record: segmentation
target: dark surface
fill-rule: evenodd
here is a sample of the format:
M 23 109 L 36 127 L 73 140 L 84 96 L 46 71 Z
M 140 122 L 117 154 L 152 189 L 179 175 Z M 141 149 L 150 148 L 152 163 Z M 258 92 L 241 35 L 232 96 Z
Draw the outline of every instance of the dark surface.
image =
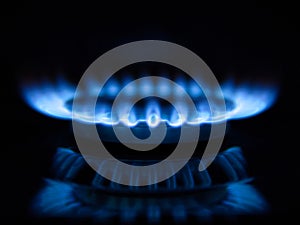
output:
M 230 75 L 239 80 L 245 79 L 277 82 L 280 89 L 279 96 L 276 103 L 272 108 L 260 115 L 231 123 L 231 132 L 227 135 L 232 144 L 242 146 L 249 164 L 249 170 L 256 179 L 257 188 L 262 192 L 272 207 L 271 215 L 263 217 L 240 218 L 244 222 L 255 223 L 281 219 L 286 222 L 294 217 L 295 204 L 300 197 L 295 183 L 299 178 L 298 141 L 299 85 L 297 78 L 300 71 L 297 65 L 299 57 L 299 27 L 295 6 L 274 5 L 270 7 L 249 5 L 240 8 L 236 5 L 209 9 L 197 7 L 193 10 L 180 9 L 150 10 L 146 12 L 146 6 L 139 10 L 124 10 L 120 13 L 101 6 L 83 5 L 50 5 L 21 4 L 12 7 L 4 16 L 4 59 L 5 69 L 2 75 L 1 91 L 4 100 L 2 105 L 3 123 L 15 127 L 12 132 L 5 130 L 9 135 L 9 139 L 4 136 L 5 147 L 2 147 L 1 166 L 3 173 L 1 185 L 4 196 L 4 216 L 12 220 L 31 219 L 27 212 L 29 203 L 38 189 L 42 177 L 46 175 L 51 163 L 51 158 L 57 146 L 69 147 L 65 140 L 72 138 L 70 122 L 49 118 L 30 109 L 20 97 L 20 82 L 31 77 L 38 79 L 43 76 L 50 77 L 62 74 L 76 82 L 90 63 L 107 50 L 130 41 L 146 39 L 160 39 L 174 42 L 189 48 L 200 56 L 210 67 L 219 79 L 223 79 L 223 75 Z

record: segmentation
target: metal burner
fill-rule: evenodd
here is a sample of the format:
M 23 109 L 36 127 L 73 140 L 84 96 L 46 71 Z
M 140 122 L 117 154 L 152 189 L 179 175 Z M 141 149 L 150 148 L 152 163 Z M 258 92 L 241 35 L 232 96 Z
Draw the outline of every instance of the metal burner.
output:
M 145 174 L 137 174 L 130 171 L 123 171 L 116 173 L 117 168 L 108 167 L 106 172 L 112 174 L 118 180 L 120 175 L 131 182 L 127 186 L 108 180 L 94 171 L 86 162 L 82 155 L 70 149 L 64 148 L 58 148 L 54 158 L 51 176 L 44 180 L 43 188 L 33 201 L 32 210 L 35 216 L 40 217 L 68 218 L 72 221 L 91 221 L 97 223 L 124 223 L 133 224 L 141 222 L 156 223 L 167 223 L 171 222 L 184 223 L 191 221 L 207 222 L 212 220 L 216 217 L 233 217 L 237 215 L 248 215 L 264 213 L 268 210 L 268 206 L 264 199 L 250 183 L 253 179 L 247 176 L 244 158 L 239 147 L 233 147 L 218 154 L 212 164 L 202 172 L 198 170 L 201 157 L 201 151 L 199 147 L 191 160 L 178 172 L 164 181 L 144 186 L 135 185 L 141 177 L 157 182 L 156 175 L 165 171 L 155 171 L 150 177 Z M 56 84 L 47 83 L 26 86 L 23 93 L 26 100 L 32 107 L 46 115 L 62 119 L 74 120 L 87 126 L 96 126 L 99 135 L 105 144 L 109 143 L 114 154 L 118 153 L 120 161 L 135 166 L 154 164 L 168 155 L 168 148 L 176 143 L 181 132 L 188 133 L 192 126 L 201 126 L 198 146 L 208 140 L 212 124 L 253 116 L 265 110 L 272 105 L 276 97 L 276 88 L 250 84 L 244 85 L 235 85 L 229 82 L 223 83 L 222 88 L 226 106 L 226 111 L 211 113 L 208 103 L 199 86 L 192 81 L 184 79 L 174 81 L 181 86 L 180 90 L 176 90 L 161 82 L 156 84 L 148 83 L 142 83 L 127 90 L 127 98 L 118 107 L 115 114 L 111 113 L 113 100 L 124 86 L 128 84 L 132 79 L 125 75 L 124 79 L 111 79 L 106 82 L 101 93 L 96 93 L 100 86 L 96 82 L 90 81 L 86 83 L 88 93 L 80 98 L 80 106 L 77 111 L 72 109 L 75 93 L 75 87 L 66 81 L 61 81 Z M 166 136 L 162 142 L 152 141 L 162 144 L 163 151 L 159 152 L 160 157 L 147 156 L 145 161 L 138 153 L 136 158 L 124 157 L 124 145 L 120 145 L 113 129 L 118 129 L 121 133 L 129 128 L 135 136 L 141 139 L 147 138 L 149 129 L 158 127 L 164 123 L 167 127 Z M 153 97 L 145 98 L 129 109 L 132 96 L 138 96 L 144 91 L 150 96 L 171 96 L 176 99 L 174 107 L 158 98 Z M 191 97 L 197 110 L 192 113 L 189 108 L 181 99 L 181 90 L 186 90 Z M 106 168 L 108 159 L 93 158 L 101 168 Z M 98 98 L 95 107 L 95 113 L 87 106 L 92 97 Z M 177 161 L 169 161 L 168 165 L 171 170 Z M 82 133 L 87 140 L 90 135 L 87 131 Z M 216 97 L 215 93 L 207 93 Z M 217 133 L 215 139 L 219 138 Z

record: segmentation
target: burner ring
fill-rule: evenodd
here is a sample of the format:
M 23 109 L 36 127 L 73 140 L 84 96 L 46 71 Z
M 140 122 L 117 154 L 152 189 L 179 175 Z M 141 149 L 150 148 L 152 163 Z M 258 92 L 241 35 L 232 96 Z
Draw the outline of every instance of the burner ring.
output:
M 92 96 L 88 96 L 77 100 L 82 106 L 79 112 L 74 112 L 83 117 L 79 117 L 83 122 L 87 122 L 105 125 L 117 125 L 122 124 L 131 127 L 145 127 L 145 124 L 149 126 L 149 122 L 153 115 L 161 122 L 165 122 L 168 127 L 179 127 L 185 125 L 194 125 L 209 124 L 226 120 L 231 111 L 235 111 L 235 102 L 225 97 L 226 112 L 221 112 L 215 117 L 211 117 L 210 107 L 205 96 L 201 96 L 192 99 L 197 107 L 198 115 L 192 115 L 191 112 L 190 107 L 178 99 L 178 103 L 179 107 L 184 108 L 185 114 L 180 116 L 173 106 L 165 100 L 153 96 L 142 99 L 131 108 L 129 115 L 124 115 L 124 108 L 127 108 L 131 106 L 131 100 L 130 96 L 116 109 L 120 110 L 112 116 L 111 110 L 114 102 L 114 97 L 103 95 L 99 96 L 95 107 L 95 118 L 93 118 L 93 113 L 86 107 L 90 105 L 90 99 L 96 98 Z M 74 99 L 72 98 L 65 101 L 64 106 L 68 111 L 72 112 Z
M 119 115 L 117 112 L 118 118 L 111 118 L 111 108 L 114 99 L 108 96 L 100 96 L 98 99 L 95 109 L 96 115 L 95 121 L 99 135 L 104 142 L 118 142 L 118 138 L 116 137 L 114 129 L 118 131 L 119 133 L 128 132 L 128 127 L 130 127 L 135 136 L 142 139 L 147 137 L 147 133 L 149 132 L 149 123 L 150 117 L 154 115 L 146 112 L 151 110 L 151 106 L 149 104 L 157 109 L 153 111 L 158 111 L 158 114 L 154 114 L 156 119 L 161 122 L 165 122 L 167 127 L 167 133 L 162 143 L 168 144 L 171 143 L 177 143 L 180 132 L 193 132 L 193 126 L 200 126 L 200 134 L 198 140 L 205 141 L 209 139 L 210 130 L 212 125 L 211 121 L 206 121 L 210 110 L 204 97 L 200 97 L 194 100 L 198 105 L 202 104 L 201 112 L 197 115 L 189 115 L 189 108 L 186 106 L 187 115 L 183 116 L 183 117 L 187 118 L 181 121 L 181 119 L 175 120 L 171 117 L 181 118 L 170 103 L 164 102 L 160 99 L 155 97 L 154 98 L 148 97 L 134 106 L 131 111 L 131 115 L 124 116 L 121 109 Z M 225 102 L 228 112 L 235 109 L 234 103 L 230 100 L 226 98 Z M 72 111 L 72 105 L 73 99 L 66 101 L 65 105 L 68 110 Z M 86 115 L 84 104 L 85 106 L 87 99 L 82 99 L 82 112 L 77 112 Z M 82 135 L 89 140 L 90 134 L 83 132 Z M 160 141 L 153 139 L 151 144 L 160 143 Z M 217 134 L 212 138 L 221 138 L 222 134 Z M 228 115 L 219 115 L 221 121 Z M 92 118 L 85 117 L 83 120 L 93 121 Z M 136 118 L 131 121 L 130 118 Z M 219 120 L 215 117 L 216 122 Z M 187 138 L 186 142 L 190 142 Z M 128 98 L 128 103 L 131 101 Z M 125 101 L 124 105 L 127 105 Z

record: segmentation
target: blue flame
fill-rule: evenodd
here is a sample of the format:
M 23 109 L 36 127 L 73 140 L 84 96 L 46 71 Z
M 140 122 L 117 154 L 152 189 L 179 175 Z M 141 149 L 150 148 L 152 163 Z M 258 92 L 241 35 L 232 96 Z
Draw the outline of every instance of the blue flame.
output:
M 156 102 L 151 102 L 153 103 L 150 103 L 146 110 L 146 115 L 147 123 L 149 127 L 157 127 L 155 126 L 159 125 L 161 118 L 160 111 L 158 105 L 157 106 Z
M 221 85 L 226 104 L 226 113 L 211 113 L 208 103 L 200 87 L 195 82 L 180 78 L 174 81 L 183 87 L 193 100 L 198 110 L 197 114 L 191 114 L 189 108 L 184 102 L 180 101 L 182 94 L 180 90 L 176 90 L 164 83 L 152 84 L 148 82 L 138 86 L 134 86 L 126 93 L 128 97 L 128 102 L 123 102 L 119 107 L 116 117 L 111 118 L 111 110 L 112 100 L 116 97 L 120 90 L 132 79 L 128 76 L 121 82 L 111 78 L 104 86 L 99 96 L 99 100 L 96 106 L 96 114 L 94 119 L 90 109 L 87 109 L 83 102 L 80 112 L 74 112 L 80 121 L 90 123 L 97 123 L 111 125 L 120 123 L 129 126 L 135 126 L 142 122 L 146 123 L 150 126 L 156 126 L 161 122 L 166 122 L 169 126 L 194 125 L 205 123 L 213 123 L 227 120 L 244 118 L 256 115 L 269 108 L 275 101 L 277 94 L 276 88 L 272 86 L 255 85 L 251 84 L 234 85 L 233 83 L 227 82 Z M 64 119 L 72 119 L 72 102 L 75 92 L 75 86 L 65 81 L 61 81 L 56 84 L 46 83 L 25 86 L 23 90 L 23 95 L 26 101 L 31 107 L 44 114 L 54 117 Z M 176 104 L 183 110 L 183 114 L 179 114 L 175 109 L 164 109 L 164 106 L 158 105 L 153 101 L 141 109 L 131 110 L 129 115 L 124 114 L 126 107 L 130 107 L 130 100 L 133 95 L 137 96 L 141 93 L 146 93 L 150 96 L 158 93 L 167 97 L 173 97 L 178 100 Z M 100 86 L 96 83 L 91 81 L 86 83 L 91 97 L 95 94 Z

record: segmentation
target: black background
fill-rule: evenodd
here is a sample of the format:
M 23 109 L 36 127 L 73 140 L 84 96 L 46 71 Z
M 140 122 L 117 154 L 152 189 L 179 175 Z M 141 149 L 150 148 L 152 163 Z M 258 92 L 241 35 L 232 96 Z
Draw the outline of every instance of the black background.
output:
M 4 145 L 1 149 L 2 182 L 5 210 L 2 215 L 10 220 L 30 218 L 27 211 L 29 202 L 39 188 L 40 179 L 44 176 L 51 163 L 51 157 L 57 146 L 68 145 L 65 140 L 69 138 L 71 128 L 69 122 L 50 118 L 36 112 L 27 106 L 21 97 L 20 88 L 22 81 L 31 78 L 53 77 L 61 74 L 76 82 L 91 62 L 108 50 L 119 45 L 132 41 L 147 39 L 157 39 L 169 41 L 185 46 L 199 55 L 209 66 L 219 80 L 229 75 L 240 80 L 259 80 L 265 82 L 270 80 L 278 85 L 279 95 L 276 102 L 271 109 L 257 116 L 231 123 L 232 132 L 228 132 L 232 142 L 243 147 L 251 172 L 256 179 L 257 188 L 261 191 L 271 205 L 272 213 L 265 220 L 282 219 L 286 221 L 293 219 L 299 195 L 295 182 L 299 179 L 298 140 L 299 68 L 298 64 L 299 54 L 299 26 L 296 5 L 278 5 L 244 4 L 205 6 L 201 3 L 197 6 L 172 5 L 164 6 L 149 2 L 142 5 L 110 7 L 100 4 L 96 5 L 76 3 L 68 4 L 46 4 L 26 3 L 11 5 L 4 13 L 2 35 L 4 69 L 1 82 L 3 123 L 5 128 Z

